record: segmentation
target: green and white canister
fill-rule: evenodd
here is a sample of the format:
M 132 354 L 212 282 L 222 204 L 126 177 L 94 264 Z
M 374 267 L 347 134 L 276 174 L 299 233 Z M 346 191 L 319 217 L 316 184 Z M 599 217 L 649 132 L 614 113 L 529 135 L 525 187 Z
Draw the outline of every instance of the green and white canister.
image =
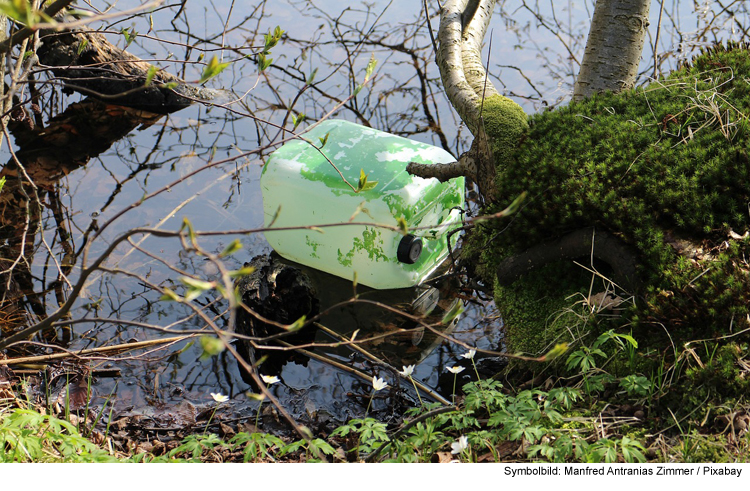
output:
M 261 176 L 266 231 L 265 235 L 270 245 L 283 257 L 350 280 L 356 276 L 359 283 L 378 289 L 404 288 L 419 284 L 437 268 L 449 253 L 447 233 L 461 225 L 461 210 L 464 205 L 464 178 L 457 178 L 445 183 L 412 176 L 404 170 L 410 161 L 429 164 L 453 162 L 454 158 L 443 149 L 342 120 L 325 120 L 303 134 L 302 138 L 288 142 L 270 155 Z M 449 239 L 455 245 L 457 233 Z M 397 231 L 381 225 L 402 229 Z

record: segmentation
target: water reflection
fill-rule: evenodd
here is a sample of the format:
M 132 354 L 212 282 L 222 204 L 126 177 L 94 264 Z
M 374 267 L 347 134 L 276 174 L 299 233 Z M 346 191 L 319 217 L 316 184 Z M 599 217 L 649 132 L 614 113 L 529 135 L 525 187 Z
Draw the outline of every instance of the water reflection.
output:
M 111 106 L 95 100 L 86 100 L 72 105 L 42 127 L 35 127 L 29 115 L 23 112 L 11 119 L 8 125 L 18 147 L 13 157 L 0 171 L 0 177 L 6 177 L 6 184 L 0 196 L 0 235 L 2 242 L 0 253 L 3 269 L 0 276 L 3 305 L 14 309 L 25 304 L 29 308 L 27 322 L 43 318 L 49 310 L 65 303 L 68 278 L 81 252 L 72 240 L 73 232 L 67 219 L 70 212 L 63 203 L 64 187 L 61 180 L 99 155 L 138 126 L 149 127 L 162 116 L 119 106 Z M 52 270 L 57 276 L 44 275 L 38 285 L 32 265 L 37 254 L 47 254 L 43 268 Z M 50 244 L 37 235 L 42 226 L 51 227 L 55 239 Z M 83 242 L 96 227 L 95 220 L 82 233 Z M 47 306 L 47 294 L 54 291 L 55 306 Z
M 124 108 L 55 95 L 41 110 L 51 119 L 34 130 L 20 117 L 14 131 L 16 154 L 36 188 L 20 185 L 19 169 L 10 164 L 3 171 L 9 181 L 0 197 L 3 203 L 4 259 L 16 263 L 4 305 L 18 306 L 16 328 L 39 320 L 57 309 L 79 277 L 84 247 L 89 246 L 89 261 L 101 254 L 121 233 L 139 226 L 176 231 L 187 217 L 196 231 L 247 230 L 261 226 L 263 217 L 257 181 L 264 156 L 286 135 L 264 121 L 289 122 L 289 111 L 314 121 L 348 97 L 369 55 L 366 43 L 353 50 L 345 47 L 357 38 L 360 20 L 383 50 L 390 28 L 372 6 L 333 16 L 315 8 L 315 15 L 330 28 L 306 34 L 290 25 L 290 35 L 274 54 L 279 69 L 259 78 L 253 62 L 236 62 L 211 84 L 233 88 L 238 98 L 260 82 L 233 110 L 196 105 L 162 118 Z M 56 329 L 69 337 L 56 340 L 75 350 L 139 341 L 206 329 L 206 323 L 184 304 L 159 301 L 166 287 L 183 294 L 178 278 L 187 275 L 212 281 L 219 273 L 210 261 L 183 246 L 179 239 L 140 235 L 115 249 L 103 267 L 91 276 L 67 319 L 71 329 Z M 117 412 L 186 400 L 198 404 L 210 402 L 209 393 L 220 391 L 233 397 L 236 411 L 255 409 L 244 393 L 253 388 L 243 380 L 236 360 L 226 352 L 202 361 L 199 346 L 187 342 L 119 356 L 115 363 L 121 377 L 94 380 L 99 401 L 111 394 Z M 442 102 L 433 98 L 439 93 L 429 55 L 430 43 L 415 23 L 401 47 L 380 64 L 387 68 L 377 87 L 366 87 L 359 98 L 345 102 L 338 115 L 455 149 L 453 140 L 437 122 Z M 362 413 L 361 394 L 368 394 L 367 381 L 300 354 L 277 362 L 283 382 L 273 388 L 298 416 L 327 413 L 338 418 Z M 338 336 L 350 336 L 358 328 L 363 338 L 376 327 L 386 336 L 369 348 L 393 366 L 420 362 L 439 342 L 423 329 L 403 325 L 396 315 L 371 303 L 346 304 L 319 321 Z M 177 46 L 184 46 L 184 60 L 196 59 L 198 52 L 218 43 L 209 36 L 198 42 L 190 25 L 205 21 L 195 9 L 185 9 L 167 22 L 157 22 L 176 12 L 157 11 L 154 34 L 177 45 L 139 39 L 128 49 L 144 57 L 168 59 Z M 255 47 L 275 17 L 286 15 L 290 10 L 258 2 L 261 17 L 226 15 L 225 22 L 232 25 L 221 42 Z M 243 251 L 223 260 L 228 268 L 238 269 L 254 255 L 271 252 L 261 234 L 200 237 L 201 247 L 217 253 L 236 237 L 242 239 Z M 345 347 L 313 350 L 368 374 L 385 369 Z M 192 301 L 222 328 L 228 326 L 227 305 L 216 292 L 209 291 Z M 351 297 L 351 285 L 329 277 L 318 279 L 323 308 Z M 409 299 L 401 292 L 377 298 L 386 306 L 408 307 Z M 177 64 L 184 79 L 196 79 L 201 65 Z M 345 48 L 330 52 L 320 37 L 325 30 Z M 301 91 L 300 79 L 318 68 L 317 82 Z M 332 344 L 332 335 L 317 330 L 312 343 Z M 113 363 L 99 358 L 91 364 L 99 369 Z M 402 81 L 411 79 L 418 84 L 410 89 Z M 435 371 L 433 366 L 424 368 L 423 378 Z M 150 26 L 135 26 L 136 31 L 149 32 Z M 362 299 L 374 298 L 372 293 L 362 293 Z M 309 14 L 309 5 L 297 5 Z M 171 23 L 176 29 L 158 28 Z M 222 165 L 206 165 L 225 159 Z

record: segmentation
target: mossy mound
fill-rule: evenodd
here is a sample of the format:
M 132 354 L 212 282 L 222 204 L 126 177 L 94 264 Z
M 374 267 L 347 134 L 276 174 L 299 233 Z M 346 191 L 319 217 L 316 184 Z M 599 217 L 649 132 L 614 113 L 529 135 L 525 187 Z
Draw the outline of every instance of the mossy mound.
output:
M 475 269 L 487 284 L 494 284 L 496 266 L 502 259 L 578 229 L 593 226 L 611 233 L 633 248 L 638 258 L 642 288 L 636 292 L 616 292 L 623 297 L 634 294 L 629 310 L 606 327 L 628 326 L 645 346 L 658 347 L 698 339 L 735 334 L 750 324 L 750 239 L 743 237 L 750 225 L 750 52 L 745 45 L 710 49 L 663 80 L 620 94 L 602 94 L 581 102 L 530 117 L 529 129 L 509 159 L 498 160 L 497 184 L 499 200 L 487 213 L 500 211 L 525 191 L 528 196 L 515 216 L 478 227 L 468 241 L 467 251 L 474 254 Z M 509 351 L 535 352 L 567 333 L 571 340 L 571 323 L 559 321 L 559 314 L 570 310 L 585 295 L 607 289 L 606 281 L 591 289 L 592 267 L 587 258 L 582 258 L 575 274 L 568 266 L 535 271 L 507 286 L 496 287 L 496 299 L 505 321 Z
M 487 135 L 491 135 L 489 139 L 492 151 L 496 161 L 502 164 L 506 163 L 512 159 L 513 149 L 523 134 L 528 131 L 529 126 L 528 117 L 520 106 L 510 99 L 501 95 L 496 95 L 487 98 L 483 104 L 483 120 Z

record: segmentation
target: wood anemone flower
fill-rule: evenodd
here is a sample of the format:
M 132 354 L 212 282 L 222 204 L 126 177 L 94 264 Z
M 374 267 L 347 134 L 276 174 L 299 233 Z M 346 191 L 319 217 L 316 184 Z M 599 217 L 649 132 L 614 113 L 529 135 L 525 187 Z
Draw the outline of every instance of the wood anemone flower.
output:
M 451 449 L 452 447 L 451 454 L 459 454 L 468 448 L 468 438 L 465 436 L 460 436 L 457 441 L 451 444 Z
M 463 358 L 473 360 L 473 359 L 476 354 L 476 350 L 474 349 L 470 349 L 468 352 L 461 355 Z
M 210 393 L 211 396 L 216 402 L 221 403 L 225 402 L 229 400 L 229 396 L 224 395 L 220 393 Z
M 376 392 L 381 390 L 387 387 L 388 385 L 384 380 L 384 379 L 373 376 L 372 383 L 373 388 Z
M 261 378 L 265 384 L 271 385 L 280 382 L 280 379 L 276 376 L 269 376 L 260 374 Z

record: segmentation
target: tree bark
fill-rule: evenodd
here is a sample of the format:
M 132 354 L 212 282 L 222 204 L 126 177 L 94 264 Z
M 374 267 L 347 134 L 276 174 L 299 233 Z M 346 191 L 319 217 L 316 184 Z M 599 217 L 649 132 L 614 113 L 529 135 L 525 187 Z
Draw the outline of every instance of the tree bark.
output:
M 437 178 L 442 181 L 463 175 L 476 183 L 485 202 L 492 202 L 496 197 L 496 165 L 507 162 L 508 154 L 528 127 L 527 116 L 519 105 L 498 93 L 494 86 L 488 79 L 481 57 L 481 47 L 495 4 L 495 0 L 447 0 L 441 10 L 441 19 L 436 57 L 446 95 L 454 108 L 475 137 L 472 147 L 454 163 L 433 165 L 409 164 L 406 170 L 411 174 L 424 178 Z
M 7 115 L 5 117 L 11 106 L 9 97 L 6 103 L 5 94 L 5 60 L 6 58 L 5 53 L 0 52 L 0 115 L 2 115 L 2 122 L 1 127 L 4 128 L 7 122 Z M 4 43 L 8 38 L 7 29 L 7 17 L 4 15 L 0 15 L 0 44 Z M 0 146 L 2 146 L 4 136 L 4 132 L 0 132 Z
M 638 67 L 649 25 L 648 18 L 651 0 L 597 0 L 580 71 L 574 87 L 573 101 L 578 101 L 594 94 L 606 91 L 617 92 L 631 88 L 635 85 Z
M 441 20 L 438 35 L 438 50 L 436 54 L 436 60 L 447 97 L 471 132 L 476 135 L 482 98 L 498 94 L 494 86 L 487 78 L 481 58 L 481 46 L 496 0 L 447 0 L 441 10 Z
M 214 91 L 189 85 L 177 77 L 161 69 L 157 70 L 150 84 L 146 86 L 148 75 L 153 66 L 137 57 L 111 44 L 101 33 L 72 31 L 45 33 L 41 38 L 42 44 L 37 53 L 41 64 L 52 67 L 53 74 L 64 82 L 67 89 L 98 98 L 106 103 L 122 105 L 151 112 L 164 114 L 176 111 L 191 105 L 195 99 L 213 99 Z M 168 88 L 165 84 L 172 84 L 174 88 Z

